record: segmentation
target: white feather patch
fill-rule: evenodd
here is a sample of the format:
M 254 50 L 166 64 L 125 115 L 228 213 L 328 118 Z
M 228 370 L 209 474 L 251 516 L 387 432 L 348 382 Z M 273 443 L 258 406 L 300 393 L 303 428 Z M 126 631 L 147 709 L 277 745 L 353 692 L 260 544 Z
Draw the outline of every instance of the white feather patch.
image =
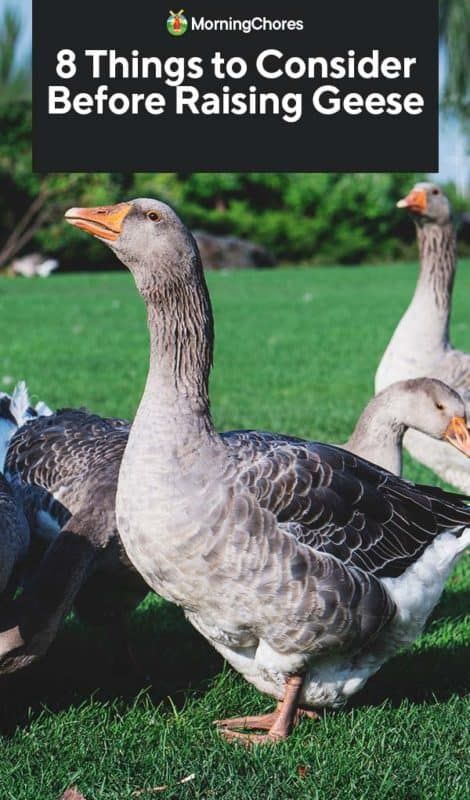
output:
M 24 424 L 31 416 L 30 412 L 27 411 L 30 405 L 29 395 L 25 381 L 20 381 L 15 387 L 11 397 L 11 402 L 10 411 L 16 420 L 18 427 Z
M 54 413 L 47 405 L 47 404 L 42 401 L 39 401 L 35 406 L 35 410 L 39 417 L 40 416 L 50 416 Z
M 458 559 L 470 544 L 470 528 L 466 528 L 459 538 L 449 531 L 439 534 L 426 549 L 420 558 L 409 567 L 398 578 L 383 578 L 382 582 L 392 597 L 397 607 L 397 616 L 392 626 L 395 630 L 394 634 L 400 641 L 400 646 L 411 643 L 421 632 L 430 614 L 440 599 L 445 583 Z

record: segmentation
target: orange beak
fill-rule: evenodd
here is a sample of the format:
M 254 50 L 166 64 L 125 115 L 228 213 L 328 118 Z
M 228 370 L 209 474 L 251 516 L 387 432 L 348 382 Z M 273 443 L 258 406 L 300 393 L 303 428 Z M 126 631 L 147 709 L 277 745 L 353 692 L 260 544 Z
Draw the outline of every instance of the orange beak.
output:
M 466 456 L 470 456 L 470 433 L 465 419 L 461 417 L 453 417 L 450 422 L 444 434 L 443 438 L 454 446 Z
M 102 239 L 113 241 L 117 240 L 121 234 L 123 222 L 132 207 L 131 203 L 122 203 L 112 206 L 104 206 L 92 208 L 71 208 L 65 214 L 65 220 L 72 225 Z
M 397 202 L 397 208 L 406 208 L 415 213 L 422 213 L 426 211 L 427 203 L 426 192 L 421 189 L 414 189 L 405 197 Z

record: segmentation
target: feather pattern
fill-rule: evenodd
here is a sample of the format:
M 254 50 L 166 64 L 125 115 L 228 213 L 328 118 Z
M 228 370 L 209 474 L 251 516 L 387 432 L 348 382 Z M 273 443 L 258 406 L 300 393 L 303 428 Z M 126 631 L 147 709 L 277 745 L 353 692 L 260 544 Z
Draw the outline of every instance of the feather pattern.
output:
M 470 512 L 464 497 L 450 496 L 437 488 L 416 486 L 338 447 L 264 433 L 240 431 L 228 434 L 230 445 L 238 450 L 241 467 L 239 482 L 249 489 L 264 507 L 275 513 L 279 522 L 300 542 L 380 577 L 396 577 L 418 558 L 436 535 L 451 528 L 463 528 L 470 523 Z

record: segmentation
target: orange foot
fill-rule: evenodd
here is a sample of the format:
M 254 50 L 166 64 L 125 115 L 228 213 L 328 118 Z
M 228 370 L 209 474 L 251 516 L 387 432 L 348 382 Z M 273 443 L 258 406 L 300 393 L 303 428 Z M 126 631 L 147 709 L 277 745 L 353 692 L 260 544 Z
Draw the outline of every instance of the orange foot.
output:
M 252 744 L 275 743 L 287 739 L 292 727 L 296 727 L 304 716 L 316 720 L 319 716 L 315 711 L 299 708 L 295 710 L 292 720 L 285 719 L 281 713 L 282 707 L 282 701 L 273 712 L 258 716 L 236 717 L 222 720 L 218 720 L 214 723 L 218 728 L 221 734 L 229 741 L 237 741 L 247 746 Z M 255 731 L 266 730 L 267 734 L 253 733 L 246 733 L 251 730 Z

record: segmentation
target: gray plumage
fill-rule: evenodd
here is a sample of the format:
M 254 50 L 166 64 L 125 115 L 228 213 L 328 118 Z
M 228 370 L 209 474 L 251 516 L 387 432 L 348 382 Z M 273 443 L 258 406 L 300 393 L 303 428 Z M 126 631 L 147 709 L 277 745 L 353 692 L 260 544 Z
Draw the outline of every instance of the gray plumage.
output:
M 24 510 L 22 495 L 11 486 L 2 473 L 0 473 L 0 599 L 13 594 L 19 583 L 22 565 L 26 558 L 30 541 L 30 533 L 29 524 Z
M 127 440 L 128 426 L 121 420 L 101 418 L 85 411 L 66 409 L 49 416 L 36 419 L 21 427 L 11 440 L 7 454 L 6 471 L 10 482 L 27 497 L 35 540 L 43 540 L 43 557 L 34 564 L 26 588 L 18 599 L 0 611 L 1 634 L 0 639 L 1 672 L 12 671 L 27 664 L 45 652 L 54 638 L 63 620 L 73 605 L 83 621 L 93 624 L 117 623 L 142 600 L 148 589 L 127 558 L 116 529 L 115 516 L 115 495 L 120 461 Z
M 277 698 L 283 698 L 291 676 L 303 676 L 300 700 L 311 705 L 340 705 L 398 648 L 415 638 L 440 595 L 445 578 L 469 539 L 470 510 L 461 499 L 429 487 L 417 487 L 337 447 L 263 433 L 254 451 L 255 432 L 240 433 L 236 447 L 214 431 L 208 404 L 208 377 L 212 360 L 213 328 L 210 302 L 195 241 L 171 209 L 154 200 L 137 200 L 117 207 L 69 210 L 67 220 L 107 242 L 132 273 L 147 307 L 150 336 L 150 366 L 146 386 L 121 463 L 116 502 L 118 527 L 128 555 L 148 584 L 164 597 L 183 606 L 190 620 L 245 678 Z M 436 567 L 437 551 L 442 551 Z
M 375 387 L 377 392 L 396 381 L 425 376 L 439 379 L 459 393 L 465 401 L 467 416 L 470 410 L 470 354 L 454 349 L 449 339 L 449 325 L 456 264 L 456 238 L 449 201 L 440 188 L 431 183 L 419 183 L 399 205 L 410 210 L 416 223 L 420 260 L 420 269 L 416 290 L 409 306 L 398 325 L 381 360 L 376 374 Z M 432 469 L 442 478 L 466 493 L 470 493 L 470 463 L 463 455 L 416 431 L 409 431 L 404 438 L 404 445 L 416 459 Z

